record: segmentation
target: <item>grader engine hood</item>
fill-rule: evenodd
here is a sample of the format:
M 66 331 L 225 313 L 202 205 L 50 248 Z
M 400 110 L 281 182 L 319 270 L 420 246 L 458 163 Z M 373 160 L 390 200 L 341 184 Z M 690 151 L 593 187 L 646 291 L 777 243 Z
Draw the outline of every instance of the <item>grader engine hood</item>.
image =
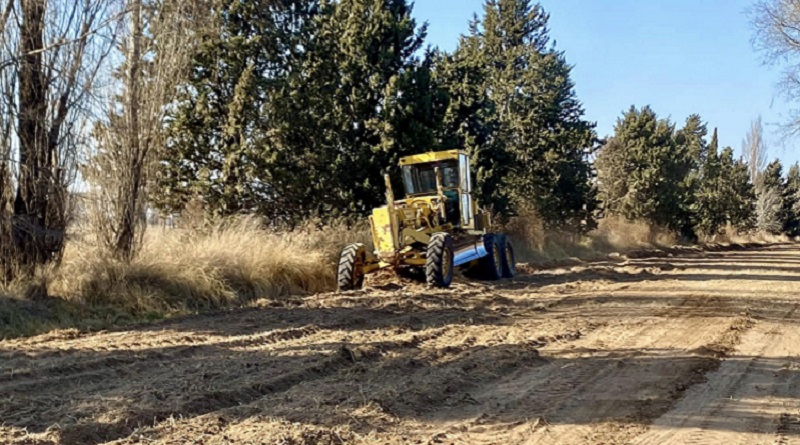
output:
M 402 246 L 418 242 L 427 243 L 430 229 L 439 226 L 439 221 L 438 217 L 440 205 L 438 196 L 418 196 L 411 199 L 395 201 L 392 207 L 386 206 L 374 209 L 370 218 L 372 227 L 373 240 L 376 250 L 383 259 L 390 259 Z

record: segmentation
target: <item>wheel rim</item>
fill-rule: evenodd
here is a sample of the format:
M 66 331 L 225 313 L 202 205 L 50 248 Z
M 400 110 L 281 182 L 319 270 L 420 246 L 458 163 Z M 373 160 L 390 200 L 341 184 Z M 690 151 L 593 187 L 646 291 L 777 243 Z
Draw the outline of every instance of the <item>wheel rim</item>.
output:
M 505 250 L 506 262 L 507 266 L 508 264 L 508 269 L 513 272 L 515 269 L 515 260 L 514 256 L 513 249 L 510 245 L 507 245 Z
M 497 245 L 495 245 L 493 250 L 494 264 L 496 270 L 502 270 L 502 265 L 501 260 L 502 262 L 501 254 L 499 250 Z
M 452 252 L 448 248 L 445 253 L 442 257 L 442 278 L 445 279 L 450 275 L 451 270 L 452 256 Z

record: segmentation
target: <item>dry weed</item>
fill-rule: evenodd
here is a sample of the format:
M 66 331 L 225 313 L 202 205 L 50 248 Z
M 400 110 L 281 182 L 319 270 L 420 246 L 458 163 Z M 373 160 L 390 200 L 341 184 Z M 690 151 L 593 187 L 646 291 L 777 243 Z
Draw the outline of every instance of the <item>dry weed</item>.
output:
M 534 214 L 529 213 L 512 219 L 503 229 L 512 237 L 519 261 L 536 263 L 562 260 L 571 258 L 592 259 L 603 257 L 613 252 L 625 252 L 640 249 L 646 249 L 673 246 L 677 241 L 675 234 L 667 230 L 639 221 L 631 221 L 613 217 L 600 220 L 597 228 L 585 235 L 562 231 L 546 230 L 541 219 Z
M 290 232 L 268 230 L 257 218 L 235 218 L 226 220 L 210 228 L 202 230 L 159 229 L 149 231 L 140 254 L 130 263 L 114 260 L 94 244 L 87 241 L 72 243 L 68 246 L 63 264 L 53 275 L 49 288 L 49 294 L 93 305 L 108 305 L 125 308 L 133 313 L 197 311 L 232 306 L 257 298 L 275 299 L 291 295 L 321 292 L 335 288 L 335 280 L 332 260 L 349 234 L 343 227 L 314 228 L 310 226 Z
M 117 260 L 102 249 L 90 232 L 73 231 L 60 267 L 47 270 L 34 280 L 24 284 L 14 283 L 0 290 L 0 337 L 25 335 L 59 326 L 92 325 L 104 326 L 132 320 L 158 318 L 168 315 L 239 306 L 256 299 L 279 299 L 289 296 L 329 291 L 335 288 L 335 266 L 341 247 L 350 242 L 371 243 L 367 224 L 348 225 L 344 221 L 324 226 L 311 222 L 292 230 L 269 229 L 258 217 L 229 218 L 213 226 L 187 229 L 152 229 L 147 232 L 141 252 L 130 262 Z

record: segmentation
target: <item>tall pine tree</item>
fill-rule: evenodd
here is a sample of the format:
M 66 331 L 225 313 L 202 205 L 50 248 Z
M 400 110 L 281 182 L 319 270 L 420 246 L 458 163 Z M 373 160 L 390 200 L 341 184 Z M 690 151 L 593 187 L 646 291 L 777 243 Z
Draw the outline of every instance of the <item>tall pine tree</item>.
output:
M 711 141 L 708 145 L 700 171 L 693 209 L 697 220 L 697 228 L 699 232 L 707 236 L 717 235 L 728 221 L 729 216 L 725 208 L 724 180 L 722 166 L 720 160 L 718 136 L 716 128 L 713 133 Z
M 659 119 L 652 109 L 647 106 L 639 110 L 632 106 L 617 122 L 614 135 L 598 155 L 597 166 L 600 189 L 606 213 L 634 220 L 641 219 L 678 231 L 685 230 L 686 182 L 690 167 L 684 146 L 675 142 L 675 125 L 665 119 Z
M 450 71 L 457 73 L 451 92 L 450 119 L 464 113 L 464 99 L 484 113 L 477 123 L 468 115 L 450 126 L 456 130 L 471 129 L 472 135 L 485 141 L 482 148 L 473 152 L 483 195 L 490 197 L 496 209 L 503 213 L 510 197 L 511 205 L 532 207 L 549 225 L 578 227 L 591 216 L 595 206 L 595 191 L 592 185 L 592 170 L 586 156 L 595 139 L 594 125 L 583 119 L 583 108 L 576 96 L 570 75 L 572 70 L 561 53 L 551 45 L 547 25 L 549 17 L 542 7 L 527 0 L 487 0 L 484 5 L 484 17 L 472 23 L 469 35 L 463 38 L 451 61 Z M 487 185 L 495 190 L 485 190 Z
M 783 206 L 784 226 L 783 230 L 786 235 L 794 237 L 800 236 L 800 164 L 796 163 L 792 165 L 787 173 L 783 191 Z
M 273 213 L 282 191 L 274 187 L 270 162 L 277 154 L 269 142 L 270 124 L 264 120 L 264 110 L 286 85 L 286 77 L 292 70 L 291 63 L 298 53 L 304 51 L 303 28 L 317 12 L 316 2 L 289 0 L 277 3 L 265 0 L 220 0 L 213 5 L 220 32 L 204 39 L 194 57 L 188 83 L 182 86 L 179 100 L 167 121 L 169 135 L 166 154 L 161 161 L 161 207 L 178 211 L 192 198 L 200 198 L 212 215 L 228 215 L 243 212 Z

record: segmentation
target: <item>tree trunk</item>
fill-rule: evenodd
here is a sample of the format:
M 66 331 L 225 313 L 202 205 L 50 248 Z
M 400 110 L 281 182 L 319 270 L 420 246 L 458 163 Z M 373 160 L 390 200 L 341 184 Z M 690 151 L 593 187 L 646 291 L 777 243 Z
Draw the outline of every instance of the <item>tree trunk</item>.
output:
M 29 273 L 35 265 L 47 261 L 48 254 L 43 243 L 43 233 L 47 224 L 47 194 L 50 177 L 47 161 L 51 156 L 48 145 L 47 118 L 47 87 L 43 70 L 42 53 L 44 28 L 45 0 L 21 0 L 22 23 L 20 29 L 20 50 L 22 55 L 19 66 L 19 108 L 18 125 L 20 168 L 15 200 L 13 208 L 13 237 L 17 252 L 18 267 Z
M 127 147 L 128 176 L 126 180 L 121 181 L 121 207 L 119 216 L 120 220 L 114 247 L 117 255 L 127 261 L 131 258 L 135 245 L 136 227 L 139 222 L 139 204 L 142 181 L 144 156 L 140 140 L 140 116 L 141 46 L 142 34 L 141 11 L 142 7 L 141 0 L 130 0 L 130 36 L 128 44 L 126 83 L 125 143 Z

